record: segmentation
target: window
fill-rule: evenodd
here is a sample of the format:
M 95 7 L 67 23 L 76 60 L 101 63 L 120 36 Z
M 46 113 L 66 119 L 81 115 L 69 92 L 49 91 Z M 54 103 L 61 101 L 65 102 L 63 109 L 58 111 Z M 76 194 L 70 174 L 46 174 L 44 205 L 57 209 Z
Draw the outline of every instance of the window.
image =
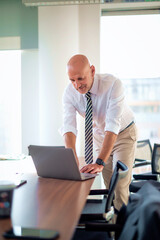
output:
M 0 154 L 17 154 L 21 153 L 21 50 L 14 50 L 10 51 L 8 50 L 6 51 L 0 51 L 0 91 L 1 89 L 0 98 Z
M 101 23 L 101 72 L 104 73 L 106 72 L 114 74 L 122 80 L 126 88 L 126 95 L 129 103 L 135 114 L 139 135 L 139 139 L 149 138 L 152 143 L 160 141 L 160 72 L 159 63 L 160 49 L 159 45 L 160 39 L 160 14 L 145 14 L 143 15 L 134 15 L 112 16 L 101 16 Z

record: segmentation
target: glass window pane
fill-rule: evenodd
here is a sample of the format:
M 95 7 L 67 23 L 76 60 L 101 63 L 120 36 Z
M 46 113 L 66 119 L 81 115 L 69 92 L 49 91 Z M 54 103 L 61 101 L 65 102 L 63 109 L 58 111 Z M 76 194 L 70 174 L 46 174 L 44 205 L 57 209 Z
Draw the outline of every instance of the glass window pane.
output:
M 21 51 L 15 51 L 0 51 L 0 87 L 1 91 L 0 98 L 0 154 L 17 154 L 21 153 Z
M 149 138 L 152 143 L 160 141 L 160 74 L 159 60 L 160 52 L 160 44 L 159 46 L 160 38 L 160 17 L 159 13 L 154 15 L 136 15 L 114 16 L 105 16 L 101 17 L 101 59 L 101 72 L 103 73 L 107 72 L 115 75 L 121 79 L 124 83 L 126 88 L 126 95 L 129 103 L 135 114 L 139 132 L 139 139 Z

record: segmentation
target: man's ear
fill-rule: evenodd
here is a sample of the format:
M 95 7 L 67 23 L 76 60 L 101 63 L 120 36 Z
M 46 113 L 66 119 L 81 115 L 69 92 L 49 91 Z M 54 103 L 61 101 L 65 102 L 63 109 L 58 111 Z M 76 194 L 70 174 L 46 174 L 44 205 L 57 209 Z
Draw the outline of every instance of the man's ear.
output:
M 90 67 L 91 69 L 92 77 L 94 77 L 95 73 L 95 68 L 92 64 Z

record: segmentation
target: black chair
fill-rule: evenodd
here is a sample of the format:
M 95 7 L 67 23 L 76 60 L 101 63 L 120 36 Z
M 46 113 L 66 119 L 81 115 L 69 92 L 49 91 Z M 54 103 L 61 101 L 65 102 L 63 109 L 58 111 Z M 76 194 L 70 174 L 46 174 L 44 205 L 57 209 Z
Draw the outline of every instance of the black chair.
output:
M 137 192 L 144 184 L 147 180 L 152 180 L 159 181 L 160 179 L 160 144 L 154 144 L 151 163 L 152 172 L 140 174 L 133 174 L 133 176 L 134 180 L 131 183 L 129 188 L 130 190 L 130 192 Z
M 155 186 L 147 181 L 142 188 L 136 193 L 130 195 L 129 200 L 127 206 L 123 205 L 119 211 L 117 219 L 116 224 L 105 223 L 99 222 L 90 222 L 86 223 L 85 231 L 78 231 L 79 235 L 77 234 L 77 230 L 72 240 L 99 240 L 97 239 L 104 240 L 133 240 L 137 239 L 142 240 L 148 240 L 150 239 L 159 240 L 160 232 L 159 223 L 160 225 L 160 193 L 158 187 L 160 188 L 160 186 Z M 108 232 L 115 232 L 115 233 L 113 238 L 108 236 Z
M 136 167 L 142 166 L 146 165 L 151 164 L 152 152 L 152 147 L 149 139 L 144 139 L 146 140 L 141 140 L 137 141 L 137 143 L 135 159 L 133 167 L 135 168 Z
M 113 238 L 110 235 L 105 232 L 101 233 L 100 235 L 96 232 L 92 232 L 91 237 L 91 238 L 86 237 L 85 233 L 85 229 L 88 223 L 88 222 L 97 223 L 109 223 L 112 219 L 114 215 L 114 205 L 113 207 L 114 192 L 117 185 L 118 181 L 126 176 L 128 172 L 128 167 L 120 161 L 118 161 L 115 167 L 110 183 L 109 189 L 93 190 L 89 191 L 91 195 L 97 195 L 102 194 L 106 196 L 106 203 L 105 208 L 102 213 L 88 213 L 82 214 L 74 236 L 72 240 L 83 239 L 83 240 L 88 239 L 86 240 L 93 239 L 100 239 L 103 237 L 108 240 Z

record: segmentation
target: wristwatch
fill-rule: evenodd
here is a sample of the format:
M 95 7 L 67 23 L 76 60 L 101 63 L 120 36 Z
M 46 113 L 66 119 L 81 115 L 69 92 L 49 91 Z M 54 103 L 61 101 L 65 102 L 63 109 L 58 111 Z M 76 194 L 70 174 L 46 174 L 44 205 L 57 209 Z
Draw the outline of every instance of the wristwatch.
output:
M 105 166 L 105 164 L 103 160 L 99 158 L 97 158 L 96 162 L 98 165 L 102 165 Z

